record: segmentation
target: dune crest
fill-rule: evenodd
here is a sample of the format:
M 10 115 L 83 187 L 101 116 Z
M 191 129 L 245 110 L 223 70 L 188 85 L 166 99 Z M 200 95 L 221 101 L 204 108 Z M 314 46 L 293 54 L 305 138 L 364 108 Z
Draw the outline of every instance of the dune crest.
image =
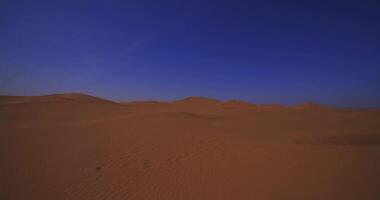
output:
M 81 102 L 92 103 L 114 103 L 114 102 L 109 100 L 93 96 L 85 94 L 79 93 L 63 93 L 65 94 L 60 94 L 48 95 L 45 97 L 52 97 L 61 99 L 69 101 Z
M 205 97 L 197 96 L 191 96 L 193 97 L 189 97 L 175 101 L 172 103 L 179 105 L 183 104 L 182 105 L 186 104 L 191 105 L 189 104 L 198 105 L 216 105 L 221 102 L 220 101 L 215 99 Z
M 292 106 L 290 107 L 298 109 L 313 110 L 335 110 L 335 108 L 319 104 L 310 102 L 306 103 L 300 105 Z
M 114 103 L 112 101 L 85 94 L 79 93 L 64 93 L 60 94 L 56 94 L 37 96 L 0 96 L 0 104 L 3 105 L 21 104 L 40 103 L 44 103 L 65 102 L 72 102 L 93 103 Z
M 257 105 L 247 102 L 239 100 L 238 100 L 232 99 L 234 100 L 230 100 L 222 102 L 221 105 L 226 106 L 230 106 L 235 107 L 233 106 L 242 107 L 256 107 Z

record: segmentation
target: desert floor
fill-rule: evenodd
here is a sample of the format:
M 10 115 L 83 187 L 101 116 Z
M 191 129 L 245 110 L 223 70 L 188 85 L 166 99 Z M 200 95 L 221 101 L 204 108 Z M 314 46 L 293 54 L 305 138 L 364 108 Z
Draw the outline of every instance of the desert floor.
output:
M 290 199 L 311 200 L 315 199 L 374 200 L 380 199 L 380 110 L 372 109 L 339 109 L 310 104 L 297 106 L 255 105 L 237 101 L 222 102 L 206 98 L 194 97 L 172 102 L 139 102 L 117 103 L 81 94 L 61 94 L 54 95 L 27 97 L 0 96 L 0 199 L 6 200 L 81 199 L 139 199 L 143 200 L 156 199 L 196 199 L 214 200 L 229 199 L 260 199 L 265 200 Z

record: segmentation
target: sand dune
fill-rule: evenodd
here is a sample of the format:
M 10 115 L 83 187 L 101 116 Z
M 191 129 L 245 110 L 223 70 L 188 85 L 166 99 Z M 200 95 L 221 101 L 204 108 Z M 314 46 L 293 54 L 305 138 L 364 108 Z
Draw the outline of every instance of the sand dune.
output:
M 223 102 L 220 104 L 227 107 L 231 107 L 240 108 L 249 109 L 256 108 L 257 106 L 257 105 L 249 103 L 244 101 L 236 100 L 229 100 L 224 102 Z
M 111 101 L 92 96 L 84 94 L 76 93 L 68 93 L 66 94 L 57 94 L 41 96 L 0 96 L 0 105 L 6 105 L 21 104 L 42 103 L 56 103 L 71 102 L 92 103 L 114 103 Z
M 0 199 L 12 200 L 31 199 L 222 199 L 354 199 L 370 200 L 380 199 L 380 110 L 340 109 L 327 107 L 315 104 L 307 104 L 299 106 L 256 105 L 236 100 L 224 102 L 202 97 L 192 97 L 172 102 L 136 102 L 118 103 L 87 95 L 74 93 L 29 97 L 0 96 Z
M 202 105 L 216 105 L 220 103 L 220 101 L 213 99 L 204 97 L 194 96 L 195 97 L 190 97 L 175 101 L 174 104 L 181 105 L 189 105 L 193 106 Z

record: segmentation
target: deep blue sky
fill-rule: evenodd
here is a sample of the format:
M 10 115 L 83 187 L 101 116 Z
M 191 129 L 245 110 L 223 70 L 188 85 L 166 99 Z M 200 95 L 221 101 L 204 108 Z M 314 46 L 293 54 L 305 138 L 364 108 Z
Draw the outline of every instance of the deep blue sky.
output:
M 121 1 L 67 1 L 40 1 L 0 0 L 0 94 L 21 95 L 35 95 L 65 92 L 81 92 L 116 100 L 154 99 L 159 100 L 169 100 L 196 95 L 225 99 L 235 98 L 258 103 L 272 103 L 293 104 L 311 101 L 330 105 L 363 107 L 372 106 L 380 107 L 380 4 L 375 1 L 252 1 L 179 1 L 151 0 Z

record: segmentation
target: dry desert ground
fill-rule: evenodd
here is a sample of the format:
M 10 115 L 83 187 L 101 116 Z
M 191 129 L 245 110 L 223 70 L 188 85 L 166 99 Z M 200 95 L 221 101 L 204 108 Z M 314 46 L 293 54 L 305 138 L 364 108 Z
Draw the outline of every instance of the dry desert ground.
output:
M 257 105 L 235 100 L 221 101 L 200 97 L 192 97 L 172 102 L 159 102 L 153 101 L 118 103 L 87 95 L 74 93 L 39 96 L 0 96 L 0 199 L 5 200 L 108 200 L 130 199 L 135 200 L 183 200 L 187 199 L 202 200 L 242 199 L 275 200 L 291 199 L 308 200 L 380 200 L 380 109 L 340 109 L 313 104 L 293 106 L 269 105 Z

